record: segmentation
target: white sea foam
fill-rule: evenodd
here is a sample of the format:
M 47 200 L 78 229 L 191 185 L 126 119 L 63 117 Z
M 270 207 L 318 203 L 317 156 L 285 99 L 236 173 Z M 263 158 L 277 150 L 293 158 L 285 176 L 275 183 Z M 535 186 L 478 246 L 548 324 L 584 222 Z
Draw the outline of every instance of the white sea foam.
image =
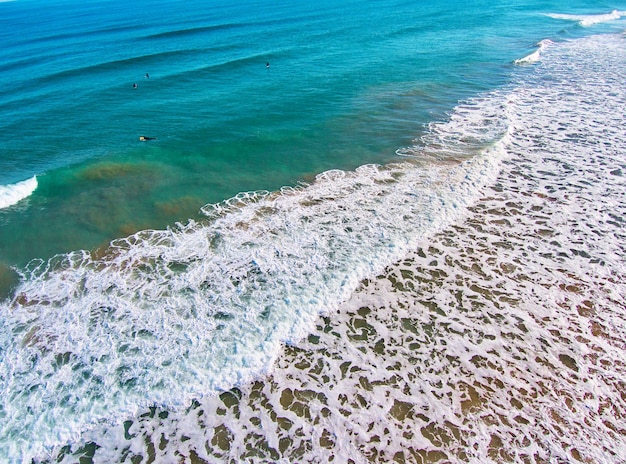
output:
M 620 18 L 624 16 L 626 12 L 622 11 L 614 10 L 612 12 L 604 14 L 586 15 L 564 14 L 546 14 L 551 18 L 578 22 L 582 26 L 586 27 L 601 23 L 615 20 Z
M 15 204 L 31 195 L 37 188 L 38 184 L 36 176 L 31 178 L 14 184 L 0 186 L 0 209 L 6 208 Z
M 515 60 L 514 63 L 517 64 L 530 64 L 535 63 L 539 61 L 541 57 L 541 53 L 549 46 L 554 43 L 548 39 L 544 39 L 537 44 L 538 49 L 534 52 L 528 55 L 523 58 Z
M 216 398 L 204 397 L 184 411 L 145 410 L 126 427 L 93 429 L 82 438 L 98 444 L 97 462 L 115 462 L 147 456 L 156 463 L 200 459 L 209 462 L 406 462 L 626 462 L 624 427 L 626 272 L 624 221 L 626 210 L 624 109 L 626 93 L 619 71 L 624 62 L 623 38 L 610 36 L 560 43 L 548 51 L 541 64 L 509 90 L 460 107 L 449 123 L 434 126 L 432 138 L 443 151 L 430 151 L 430 169 L 399 166 L 385 170 L 368 165 L 355 173 L 329 172 L 316 184 L 281 195 L 246 195 L 228 211 L 218 208 L 213 233 L 203 236 L 214 244 L 201 250 L 212 267 L 219 249 L 247 249 L 261 271 L 254 280 L 236 272 L 233 283 L 245 293 L 262 278 L 307 281 L 303 289 L 324 305 L 326 284 L 339 291 L 354 267 L 369 263 L 369 271 L 377 272 L 369 257 L 383 254 L 392 259 L 391 243 L 402 258 L 375 279 L 366 280 L 348 302 L 337 308 L 332 302 L 308 340 L 295 341 L 278 359 L 272 375 Z M 445 164 L 460 153 L 454 142 L 482 141 L 476 120 L 490 121 L 497 107 L 510 129 L 496 146 L 462 164 Z M 118 254 L 117 267 L 131 271 L 153 261 L 135 257 L 127 264 L 132 239 Z M 502 149 L 506 151 L 501 174 L 488 187 L 480 186 L 498 171 L 494 163 Z M 262 250 L 281 252 L 292 272 L 281 274 L 280 263 Z M 294 293 L 288 296 L 301 312 L 309 304 Z M 167 256 L 172 250 L 168 240 L 151 244 Z M 230 227 L 246 236 L 236 239 L 227 233 Z M 300 240 L 308 258 L 298 260 Z M 203 229 L 193 226 L 188 232 L 193 237 Z M 435 237 L 418 231 L 442 230 Z M 402 153 L 416 158 L 417 147 Z M 287 294 L 278 289 L 277 301 Z M 133 241 L 146 244 L 148 236 Z
M 153 404 L 175 408 L 188 405 L 192 399 L 210 395 L 264 373 L 272 365 L 284 342 L 295 343 L 310 333 L 320 313 L 331 311 L 348 298 L 364 278 L 375 276 L 422 240 L 464 215 L 483 185 L 492 182 L 498 170 L 507 133 L 505 103 L 496 98 L 475 101 L 458 107 L 467 119 L 499 114 L 498 130 L 468 124 L 468 131 L 459 131 L 431 136 L 450 148 L 462 144 L 467 151 L 385 166 L 365 165 L 353 172 L 331 171 L 319 175 L 314 183 L 274 192 L 248 192 L 222 203 L 203 208 L 208 222 L 192 222 L 165 230 L 148 230 L 113 242 L 104 255 L 96 258 L 84 251 L 29 264 L 13 300 L 0 307 L 4 319 L 0 334 L 0 384 L 3 424 L 0 428 L 0 456 L 14 460 L 28 458 L 77 438 L 79 434 L 101 422 L 117 421 Z

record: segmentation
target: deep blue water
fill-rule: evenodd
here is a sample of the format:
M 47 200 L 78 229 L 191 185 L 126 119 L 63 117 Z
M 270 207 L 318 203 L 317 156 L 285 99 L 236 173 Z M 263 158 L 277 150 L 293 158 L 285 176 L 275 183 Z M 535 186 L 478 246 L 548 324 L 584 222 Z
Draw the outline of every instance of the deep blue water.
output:
M 404 161 L 396 152 L 428 132 L 428 123 L 446 119 L 460 101 L 502 88 L 535 65 L 514 62 L 533 53 L 541 40 L 561 41 L 593 34 L 623 31 L 625 2 L 557 1 L 475 1 L 458 4 L 442 1 L 394 1 L 244 2 L 106 1 L 92 2 L 20 0 L 0 3 L 0 296 L 5 298 L 0 314 L 7 322 L 0 347 L 2 406 L 0 418 L 10 425 L 0 431 L 0 458 L 15 459 L 26 454 L 26 444 L 34 440 L 36 453 L 75 437 L 91 421 L 121 416 L 143 402 L 177 403 L 175 398 L 203 393 L 198 385 L 181 393 L 178 384 L 153 387 L 147 379 L 135 395 L 126 393 L 136 384 L 118 378 L 127 367 L 107 364 L 110 354 L 98 352 L 100 342 L 89 324 L 68 336 L 84 347 L 72 370 L 83 370 L 81 384 L 89 391 L 78 399 L 47 391 L 39 402 L 44 425 L 19 420 L 23 410 L 15 388 L 45 389 L 37 378 L 53 378 L 65 363 L 46 364 L 47 350 L 67 354 L 55 335 L 53 310 L 111 320 L 114 352 L 127 352 L 126 338 L 156 332 L 153 326 L 175 324 L 160 303 L 171 297 L 182 328 L 191 316 L 210 318 L 209 331 L 238 316 L 230 313 L 252 308 L 265 318 L 274 301 L 311 303 L 312 313 L 295 317 L 292 327 L 260 334 L 246 349 L 263 352 L 261 366 L 283 339 L 304 331 L 317 306 L 345 298 L 357 282 L 399 255 L 386 249 L 402 250 L 402 231 L 373 240 L 353 255 L 344 244 L 323 256 L 346 265 L 341 269 L 307 258 L 308 269 L 292 277 L 293 268 L 255 255 L 272 231 L 246 235 L 261 216 L 290 230 L 290 221 L 268 209 L 255 211 L 256 219 L 222 207 L 217 218 L 201 207 L 229 199 L 241 192 L 264 191 L 251 199 L 273 198 L 282 186 L 302 186 L 329 169 L 353 171 L 360 166 Z M 226 242 L 234 255 L 211 263 L 229 283 L 218 284 L 214 274 L 194 274 L 194 284 L 170 284 L 205 255 L 188 258 L 208 241 L 213 252 Z M 223 375 L 206 389 L 224 388 L 259 369 L 244 358 L 240 364 L 217 354 Z M 304 232 L 277 241 L 275 256 L 289 255 L 310 237 Z M 328 294 L 301 295 L 312 282 L 327 282 Z M 183 225 L 191 219 L 209 238 L 199 239 Z M 149 312 L 127 327 L 134 304 Z M 234 331 L 243 339 L 255 326 L 249 320 Z M 195 297 L 211 303 L 203 315 L 197 315 Z M 276 293 L 269 288 L 292 279 L 298 284 Z M 110 289 L 136 285 L 121 297 Z M 114 396 L 99 401 L 100 389 L 111 389 Z M 203 349 L 219 346 L 223 339 L 216 335 Z M 237 301 L 233 308 L 226 299 L 234 287 Z M 59 416 L 72 418 L 57 432 Z M 17 359 L 45 369 L 19 367 Z M 225 350 L 237 359 L 243 348 Z M 259 276 L 266 271 L 273 275 L 268 282 Z M 165 334 L 165 346 L 178 339 Z M 268 291 L 246 293 L 248 286 Z M 355 265 L 355 274 L 341 274 Z M 95 349 L 91 361 L 84 355 Z

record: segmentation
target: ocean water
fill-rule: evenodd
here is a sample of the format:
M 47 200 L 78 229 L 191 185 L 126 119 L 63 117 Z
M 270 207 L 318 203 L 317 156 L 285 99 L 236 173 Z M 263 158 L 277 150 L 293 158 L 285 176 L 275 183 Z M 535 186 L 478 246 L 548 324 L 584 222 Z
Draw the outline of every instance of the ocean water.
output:
M 0 5 L 0 462 L 626 462 L 626 283 L 626 113 L 626 4 L 597 2 L 477 2 L 453 6 L 443 1 L 323 2 L 303 6 L 288 2 L 218 3 L 157 1 L 136 3 L 17 0 Z

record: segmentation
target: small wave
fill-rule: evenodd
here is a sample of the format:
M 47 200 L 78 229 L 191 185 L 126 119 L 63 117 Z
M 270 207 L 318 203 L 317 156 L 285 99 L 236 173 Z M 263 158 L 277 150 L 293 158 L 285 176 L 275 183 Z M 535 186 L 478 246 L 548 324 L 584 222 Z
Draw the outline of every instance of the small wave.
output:
M 6 208 L 15 204 L 31 195 L 34 192 L 38 185 L 36 176 L 31 177 L 33 178 L 13 184 L 0 186 L 0 209 Z
M 197 35 L 220 31 L 240 28 L 248 26 L 248 24 L 240 23 L 224 23 L 226 24 L 221 24 L 177 30 L 172 30 L 161 32 L 146 36 L 146 39 L 171 39 L 186 36 Z
M 626 14 L 624 11 L 613 10 L 612 12 L 607 14 L 587 15 L 559 14 L 547 14 L 547 16 L 554 19 L 558 19 L 578 22 L 581 26 L 585 27 L 597 24 L 614 20 L 619 19 Z
M 184 49 L 186 50 L 169 51 L 143 55 L 135 56 L 118 60 L 115 60 L 92 64 L 63 71 L 45 76 L 36 81 L 37 84 L 51 82 L 55 82 L 62 79 L 64 80 L 76 77 L 80 77 L 86 74 L 95 75 L 100 75 L 104 73 L 114 71 L 119 72 L 120 69 L 142 65 L 142 66 L 154 63 L 167 62 L 175 59 L 179 60 L 183 58 L 198 56 L 204 51 L 200 49 Z
M 537 44 L 538 49 L 536 51 L 525 57 L 514 61 L 514 64 L 520 65 L 521 64 L 530 64 L 535 63 L 539 61 L 541 57 L 541 53 L 549 46 L 554 43 L 548 39 L 544 39 Z
M 427 134 L 420 139 L 415 141 L 415 145 L 395 150 L 398 156 L 413 158 L 419 160 L 427 159 L 431 160 L 446 159 L 463 160 L 489 149 L 506 138 L 511 129 L 509 118 L 510 103 L 514 103 L 514 97 L 501 95 L 494 93 L 484 98 L 475 98 L 457 105 L 447 121 L 431 123 Z

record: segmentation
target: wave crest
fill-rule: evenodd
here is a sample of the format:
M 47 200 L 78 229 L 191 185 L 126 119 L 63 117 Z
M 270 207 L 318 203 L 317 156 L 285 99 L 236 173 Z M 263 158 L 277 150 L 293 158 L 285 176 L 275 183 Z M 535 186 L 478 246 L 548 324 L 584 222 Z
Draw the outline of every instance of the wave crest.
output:
M 606 22 L 614 20 L 619 19 L 626 14 L 624 11 L 613 10 L 612 12 L 604 14 L 588 15 L 560 14 L 547 14 L 547 16 L 554 19 L 558 19 L 578 22 L 581 26 L 586 27 L 600 23 Z
M 530 64 L 535 63 L 539 61 L 541 57 L 541 53 L 549 46 L 554 43 L 548 39 L 544 39 L 537 44 L 538 49 L 534 52 L 520 59 L 514 61 L 514 64 L 520 65 L 521 64 Z
M 15 204 L 31 195 L 37 189 L 38 183 L 35 175 L 31 178 L 14 184 L 0 186 L 0 209 L 6 208 Z

